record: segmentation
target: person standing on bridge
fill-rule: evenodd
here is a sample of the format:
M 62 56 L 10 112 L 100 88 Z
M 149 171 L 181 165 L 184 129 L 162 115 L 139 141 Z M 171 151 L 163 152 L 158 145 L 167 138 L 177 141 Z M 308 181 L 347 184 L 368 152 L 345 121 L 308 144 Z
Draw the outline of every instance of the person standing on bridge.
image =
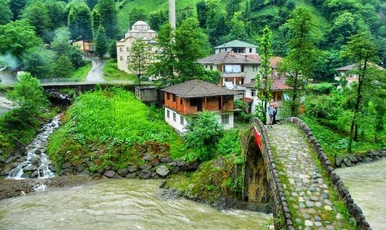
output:
M 276 124 L 276 120 L 277 110 L 277 105 L 275 104 L 273 104 L 273 114 L 272 123 L 273 125 Z
M 271 103 L 268 107 L 268 112 L 267 110 L 268 114 L 268 120 L 267 124 L 269 128 L 272 128 L 273 121 L 274 115 L 274 108 Z

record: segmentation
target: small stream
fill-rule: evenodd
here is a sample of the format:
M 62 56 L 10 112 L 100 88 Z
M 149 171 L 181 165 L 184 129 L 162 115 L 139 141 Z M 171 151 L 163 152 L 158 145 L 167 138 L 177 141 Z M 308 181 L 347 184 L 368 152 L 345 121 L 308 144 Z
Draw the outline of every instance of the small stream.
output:
M 272 216 L 264 213 L 240 210 L 230 210 L 220 211 L 208 205 L 194 202 L 183 198 L 171 198 L 163 195 L 160 188 L 161 180 L 117 179 L 106 179 L 92 184 L 71 188 L 63 188 L 33 193 L 27 195 L 0 201 L 0 229 L 7 230 L 23 229 L 36 230 L 49 229 L 74 230 L 106 230 L 147 229 L 151 230 L 174 229 L 178 230 L 187 229 L 199 229 L 224 230 L 239 229 L 250 230 L 266 229 Z
M 25 161 L 22 162 L 9 172 L 7 179 L 22 179 L 30 177 L 35 178 L 43 179 L 44 178 L 49 178 L 54 176 L 54 174 L 50 168 L 51 162 L 48 158 L 46 151 L 47 142 L 50 135 L 53 131 L 59 127 L 60 114 L 54 117 L 51 122 L 44 124 L 40 131 L 32 141 L 26 148 L 27 154 Z

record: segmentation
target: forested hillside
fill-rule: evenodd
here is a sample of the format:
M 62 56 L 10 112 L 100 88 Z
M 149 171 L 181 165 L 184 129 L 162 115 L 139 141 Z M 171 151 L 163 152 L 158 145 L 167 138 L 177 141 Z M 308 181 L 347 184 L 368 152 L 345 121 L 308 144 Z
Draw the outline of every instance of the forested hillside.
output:
M 286 23 L 294 9 L 300 6 L 306 7 L 314 16 L 313 21 L 317 26 L 317 30 L 313 33 L 313 38 L 318 48 L 324 51 L 319 58 L 316 70 L 313 77 L 328 80 L 333 79 L 334 69 L 350 63 L 339 56 L 351 35 L 362 33 L 368 33 L 375 41 L 380 54 L 378 64 L 385 65 L 386 51 L 386 0 L 313 0 L 309 1 L 301 0 L 176 0 L 177 28 L 184 19 L 191 17 L 197 18 L 200 26 L 208 36 L 210 45 L 215 46 L 236 39 L 259 45 L 257 38 L 261 37 L 263 28 L 267 25 L 273 34 L 271 43 L 274 55 L 283 57 L 287 55 L 288 27 Z M 115 41 L 121 39 L 134 22 L 138 20 L 144 20 L 157 32 L 163 24 L 168 22 L 168 0 L 77 0 L 67 1 L 45 0 L 0 0 L 0 54 L 9 56 L 0 58 L 0 65 L 13 65 L 27 70 L 31 70 L 49 57 L 53 57 L 54 63 L 48 63 L 51 65 L 60 62 L 60 66 L 68 66 L 70 70 L 82 65 L 75 51 L 66 52 L 66 57 L 59 57 L 58 53 L 67 38 L 73 40 L 94 39 L 96 48 L 102 53 L 109 51 L 114 57 L 115 51 Z M 55 44 L 53 52 L 44 51 L 44 44 Z M 60 68 L 56 65 L 57 70 L 69 75 L 67 68 Z M 56 74 L 52 73 L 43 73 L 47 78 Z M 14 62 L 8 63 L 11 58 Z

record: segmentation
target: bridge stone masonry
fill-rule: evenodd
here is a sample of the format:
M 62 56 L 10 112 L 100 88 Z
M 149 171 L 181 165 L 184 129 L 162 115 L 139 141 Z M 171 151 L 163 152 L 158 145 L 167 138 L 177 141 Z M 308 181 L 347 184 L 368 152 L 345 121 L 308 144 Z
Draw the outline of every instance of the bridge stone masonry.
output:
M 243 137 L 243 152 L 245 157 L 244 178 L 244 189 L 243 194 L 244 200 L 257 203 L 271 203 L 275 229 L 347 229 L 347 220 L 342 212 L 342 206 L 346 207 L 350 216 L 350 220 L 355 224 L 357 229 L 363 229 L 370 230 L 371 228 L 361 210 L 354 202 L 349 192 L 327 158 L 319 143 L 308 126 L 298 118 L 288 118 L 278 125 L 270 127 L 264 125 L 255 117 L 250 123 Z

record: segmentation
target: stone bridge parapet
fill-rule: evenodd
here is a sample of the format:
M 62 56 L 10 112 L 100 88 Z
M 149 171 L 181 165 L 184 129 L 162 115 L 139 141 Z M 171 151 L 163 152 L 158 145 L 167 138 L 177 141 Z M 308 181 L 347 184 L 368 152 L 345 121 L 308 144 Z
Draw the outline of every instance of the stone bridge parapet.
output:
M 275 229 L 281 229 L 294 230 L 293 222 L 290 213 L 288 203 L 285 196 L 283 186 L 280 180 L 277 168 L 275 164 L 268 137 L 267 131 L 263 123 L 257 118 L 253 118 L 250 122 L 247 129 L 247 133 L 243 137 L 243 151 L 246 163 L 248 154 L 256 154 L 254 153 L 250 153 L 248 149 L 250 145 L 251 140 L 256 141 L 255 143 L 260 142 L 260 148 L 262 156 L 264 160 L 264 164 L 268 186 L 269 191 L 270 201 L 272 205 L 272 212 L 274 217 L 274 221 Z M 245 172 L 245 167 L 244 170 L 244 175 L 246 175 Z M 244 184 L 246 180 L 244 177 Z M 255 136 L 258 135 L 259 137 Z
M 350 216 L 356 220 L 357 225 L 360 229 L 367 230 L 372 230 L 369 224 L 366 220 L 364 215 L 360 207 L 355 203 L 350 194 L 348 189 L 344 186 L 343 182 L 340 178 L 336 173 L 331 163 L 328 159 L 321 146 L 306 123 L 300 119 L 296 117 L 290 117 L 292 118 L 287 118 L 283 121 L 293 124 L 300 128 L 300 130 L 304 133 L 320 161 L 322 166 L 326 172 L 328 177 L 334 188 L 337 192 L 339 194 L 339 198 L 343 200 L 349 212 Z

